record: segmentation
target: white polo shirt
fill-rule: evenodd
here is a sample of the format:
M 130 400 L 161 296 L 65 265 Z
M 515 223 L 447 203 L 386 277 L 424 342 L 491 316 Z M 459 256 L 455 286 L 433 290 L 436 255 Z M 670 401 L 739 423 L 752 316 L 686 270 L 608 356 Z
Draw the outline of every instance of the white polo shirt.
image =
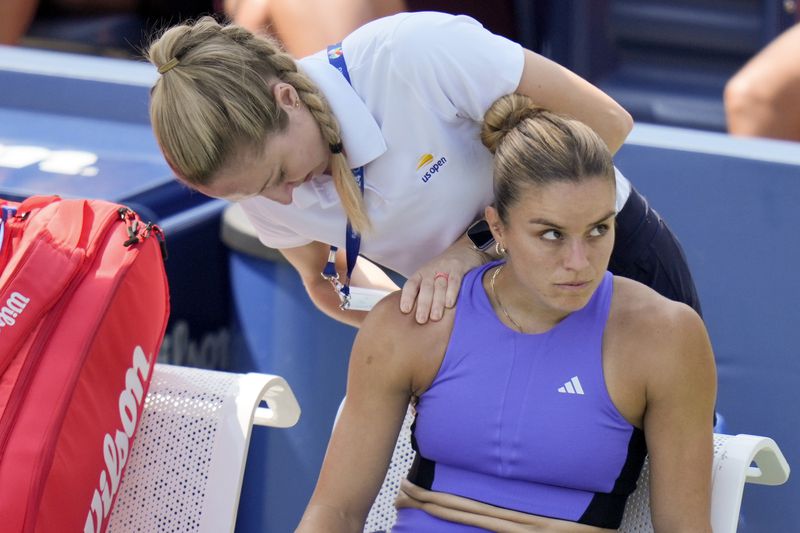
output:
M 438 13 L 404 13 L 370 22 L 347 37 L 341 44 L 353 87 L 329 64 L 325 50 L 299 61 L 299 67 L 320 87 L 341 126 L 343 142 L 350 167 L 365 166 L 365 203 L 373 230 L 362 237 L 360 254 L 407 277 L 451 245 L 492 200 L 492 156 L 480 141 L 479 132 L 484 113 L 497 98 L 515 91 L 522 76 L 523 50 L 518 44 L 489 32 L 472 18 Z M 316 241 L 344 247 L 346 218 L 330 176 L 319 176 L 296 188 L 289 206 L 258 196 L 240 202 L 264 244 L 274 248 L 290 248 Z

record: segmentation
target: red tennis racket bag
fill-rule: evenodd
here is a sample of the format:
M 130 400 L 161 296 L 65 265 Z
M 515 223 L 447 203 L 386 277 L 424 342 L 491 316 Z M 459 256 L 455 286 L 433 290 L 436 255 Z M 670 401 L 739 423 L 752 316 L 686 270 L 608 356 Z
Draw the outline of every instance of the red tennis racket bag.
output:
M 0 529 L 4 532 L 104 532 L 136 430 L 168 317 L 168 291 L 163 262 L 163 235 L 157 226 L 142 222 L 136 214 L 123 206 L 99 200 L 72 200 L 37 196 L 18 203 L 0 200 L 2 219 L 0 226 Z

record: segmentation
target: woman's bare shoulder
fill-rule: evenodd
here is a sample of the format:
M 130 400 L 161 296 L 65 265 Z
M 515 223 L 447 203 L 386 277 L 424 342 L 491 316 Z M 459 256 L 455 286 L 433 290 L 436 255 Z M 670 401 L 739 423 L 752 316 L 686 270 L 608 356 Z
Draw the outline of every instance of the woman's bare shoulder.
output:
M 705 326 L 700 316 L 689 306 L 683 303 L 670 300 L 641 283 L 620 277 L 614 277 L 614 292 L 608 326 L 608 334 L 620 349 L 634 353 L 637 359 L 644 359 L 651 368 L 654 363 L 679 362 L 684 359 L 694 357 L 705 357 L 706 352 L 710 354 L 710 345 Z
M 696 326 L 704 327 L 701 318 L 691 307 L 681 302 L 670 300 L 644 284 L 619 276 L 614 276 L 614 294 L 611 307 L 612 315 L 624 324 L 628 324 L 649 335 L 661 333 L 666 334 L 673 328 L 682 328 Z
M 362 354 L 385 367 L 410 377 L 414 393 L 418 395 L 430 385 L 439 369 L 448 344 L 454 321 L 455 309 L 446 309 L 443 318 L 438 321 L 429 321 L 425 324 L 416 323 L 413 310 L 407 314 L 400 311 L 400 291 L 396 291 L 383 299 L 369 312 L 361 326 L 352 355 Z

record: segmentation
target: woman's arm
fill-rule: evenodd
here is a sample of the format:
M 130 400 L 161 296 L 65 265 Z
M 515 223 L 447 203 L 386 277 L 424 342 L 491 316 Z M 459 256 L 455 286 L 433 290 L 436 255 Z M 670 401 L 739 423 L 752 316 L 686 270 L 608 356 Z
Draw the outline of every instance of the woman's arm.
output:
M 667 312 L 655 319 L 650 342 L 644 345 L 649 350 L 654 349 L 647 357 L 646 405 L 644 427 L 650 461 L 650 492 L 652 520 L 656 531 L 663 532 L 711 533 L 710 516 L 711 473 L 713 457 L 713 416 L 716 393 L 716 375 L 713 354 L 705 327 L 699 316 L 687 306 L 669 301 Z
M 444 321 L 433 327 L 421 327 L 399 312 L 399 293 L 394 293 L 383 300 L 370 312 L 356 338 L 350 360 L 346 401 L 331 438 L 315 490 L 297 530 L 301 532 L 361 532 L 367 515 L 384 479 L 400 428 L 412 394 L 419 394 L 433 378 L 443 355 L 449 334 Z
M 609 96 L 576 74 L 546 58 L 531 51 L 525 50 L 523 73 L 516 92 L 528 96 L 538 105 L 553 111 L 566 114 L 583 122 L 593 129 L 605 142 L 613 155 L 621 147 L 633 126 L 633 120 L 629 113 Z
M 313 242 L 306 245 L 293 248 L 288 248 L 280 250 L 289 263 L 297 270 L 311 299 L 318 308 L 332 318 L 355 327 L 360 326 L 367 312 L 362 311 L 341 310 L 339 297 L 333 288 L 330 282 L 323 278 L 321 274 L 327 262 L 330 246 L 319 242 Z M 376 265 L 363 257 L 359 257 L 355 266 L 351 286 L 361 287 L 394 291 L 398 289 L 397 285 Z M 336 268 L 343 282 L 346 274 L 346 256 L 344 250 L 338 250 L 336 258 Z

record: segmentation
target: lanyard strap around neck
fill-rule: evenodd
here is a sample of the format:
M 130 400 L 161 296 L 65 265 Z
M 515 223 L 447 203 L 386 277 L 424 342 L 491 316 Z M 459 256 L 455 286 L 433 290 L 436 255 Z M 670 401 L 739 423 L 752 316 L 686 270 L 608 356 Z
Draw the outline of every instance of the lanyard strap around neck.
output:
M 335 265 L 335 255 L 338 248 L 331 245 L 327 263 L 321 275 L 332 283 L 341 301 L 340 308 L 348 310 L 350 302 L 350 281 L 360 249 L 361 237 L 352 227 L 349 219 L 347 223 L 345 242 L 347 265 L 347 270 L 345 282 L 341 284 Z M 348 83 L 352 85 L 342 49 L 342 45 L 339 43 L 328 47 L 327 52 L 329 63 L 339 70 Z M 352 170 L 363 199 L 364 189 L 364 166 Z

